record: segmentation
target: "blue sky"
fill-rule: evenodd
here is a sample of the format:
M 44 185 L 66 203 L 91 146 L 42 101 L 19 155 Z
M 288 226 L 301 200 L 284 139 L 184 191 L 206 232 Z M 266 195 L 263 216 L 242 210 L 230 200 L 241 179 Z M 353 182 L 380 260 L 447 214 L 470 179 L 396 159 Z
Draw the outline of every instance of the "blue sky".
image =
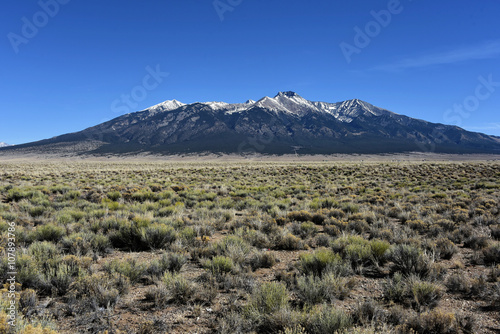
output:
M 0 141 L 15 144 L 38 140 L 86 128 L 129 112 L 140 110 L 165 100 L 176 99 L 186 103 L 201 101 L 239 102 L 274 95 L 279 91 L 293 90 L 309 100 L 334 102 L 357 98 L 398 113 L 434 122 L 459 125 L 469 130 L 500 135 L 500 30 L 498 23 L 500 4 L 497 0 L 466 1 L 394 0 L 327 1 L 261 0 L 149 0 L 138 1 L 66 0 L 6 0 L 3 5 L 0 23 Z

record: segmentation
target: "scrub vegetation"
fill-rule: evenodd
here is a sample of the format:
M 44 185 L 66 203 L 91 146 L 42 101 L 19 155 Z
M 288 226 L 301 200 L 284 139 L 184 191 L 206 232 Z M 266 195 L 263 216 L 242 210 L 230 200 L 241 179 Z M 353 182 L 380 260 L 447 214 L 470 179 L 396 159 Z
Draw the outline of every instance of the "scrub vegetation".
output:
M 329 162 L 198 162 L 0 162 L 0 273 L 2 284 L 7 282 L 7 236 L 9 223 L 15 222 L 17 285 L 17 333 L 312 333 L 495 333 L 500 329 L 500 165 L 495 162 L 375 162 L 353 163 Z M 0 333 L 8 333 L 8 285 L 3 285 L 0 303 Z

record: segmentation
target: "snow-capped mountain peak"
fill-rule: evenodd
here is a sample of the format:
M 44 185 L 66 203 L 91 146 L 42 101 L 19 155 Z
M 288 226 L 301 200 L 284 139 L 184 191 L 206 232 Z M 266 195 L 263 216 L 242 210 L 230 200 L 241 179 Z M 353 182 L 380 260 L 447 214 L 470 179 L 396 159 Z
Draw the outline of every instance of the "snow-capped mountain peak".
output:
M 147 110 L 151 112 L 149 113 L 153 113 L 162 112 L 174 110 L 187 104 L 185 104 L 181 102 L 174 99 L 175 100 L 168 100 L 148 108 L 144 110 Z
M 372 105 L 366 102 L 362 101 L 358 99 L 351 99 L 353 100 L 348 100 L 341 103 L 338 108 L 340 113 L 344 114 L 345 116 L 352 117 L 357 117 L 361 115 L 368 115 L 379 116 L 383 114 L 383 110 Z
M 278 97 L 272 98 L 266 96 L 255 103 L 254 106 L 270 110 L 276 112 L 283 112 L 287 113 L 291 112 L 276 98 Z
M 287 111 L 293 114 L 301 116 L 302 115 L 311 112 L 319 112 L 320 110 L 310 101 L 305 99 L 296 93 L 291 91 L 285 92 L 279 92 L 273 99 L 283 107 Z
M 0 142 L 0 147 L 5 147 L 12 146 L 4 142 Z
M 247 110 L 251 105 L 247 103 L 240 103 L 232 104 L 224 102 L 203 102 L 205 103 L 200 103 L 207 106 L 215 112 L 220 111 L 224 112 L 226 114 L 230 114 L 240 112 L 244 110 Z
M 309 101 L 293 91 L 281 91 L 272 98 L 267 96 L 257 101 L 252 100 L 248 100 L 244 103 L 208 102 L 198 102 L 198 104 L 205 106 L 214 112 L 222 112 L 225 114 L 233 114 L 245 111 L 255 107 L 266 109 L 275 113 L 282 113 L 289 114 L 295 117 L 302 117 L 309 114 L 328 114 L 334 117 L 339 121 L 349 123 L 359 116 L 378 116 L 390 112 L 367 103 L 358 99 L 354 99 L 336 103 L 317 102 Z M 168 100 L 146 109 L 150 115 L 155 115 L 158 113 L 171 111 L 187 105 L 176 100 Z

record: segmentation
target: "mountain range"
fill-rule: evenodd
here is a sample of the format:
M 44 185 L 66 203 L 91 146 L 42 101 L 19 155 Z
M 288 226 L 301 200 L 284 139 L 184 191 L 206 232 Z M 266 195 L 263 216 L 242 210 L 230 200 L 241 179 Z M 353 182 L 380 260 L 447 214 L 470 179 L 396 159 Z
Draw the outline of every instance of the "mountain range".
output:
M 0 152 L 22 153 L 41 152 L 64 155 L 73 154 L 132 154 L 145 152 L 154 154 L 229 153 L 248 154 L 252 153 L 279 154 L 386 153 L 411 152 L 462 153 L 485 153 L 500 154 L 500 137 L 467 131 L 456 126 L 433 123 L 398 114 L 357 99 L 334 103 L 308 101 L 294 92 L 280 92 L 274 98 L 265 97 L 257 101 L 249 100 L 244 103 L 209 102 L 185 104 L 175 100 L 166 101 L 141 111 L 127 114 L 84 130 L 36 142 L 2 148 Z

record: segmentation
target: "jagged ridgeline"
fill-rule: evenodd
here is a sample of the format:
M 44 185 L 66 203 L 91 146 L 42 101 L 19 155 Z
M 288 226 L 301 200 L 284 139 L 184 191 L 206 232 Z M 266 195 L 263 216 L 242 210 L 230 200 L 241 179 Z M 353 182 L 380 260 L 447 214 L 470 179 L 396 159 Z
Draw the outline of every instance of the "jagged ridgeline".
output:
M 0 149 L 4 151 L 72 154 L 127 154 L 145 152 L 160 154 L 219 153 L 310 154 L 358 153 L 434 152 L 439 153 L 500 153 L 500 137 L 467 131 L 458 127 L 432 123 L 398 114 L 357 99 L 334 103 L 308 101 L 294 92 L 280 92 L 273 98 L 265 97 L 257 101 L 249 100 L 244 103 L 209 102 L 185 104 L 175 100 L 167 101 L 138 112 L 127 114 L 79 132 L 67 134 L 42 141 Z

